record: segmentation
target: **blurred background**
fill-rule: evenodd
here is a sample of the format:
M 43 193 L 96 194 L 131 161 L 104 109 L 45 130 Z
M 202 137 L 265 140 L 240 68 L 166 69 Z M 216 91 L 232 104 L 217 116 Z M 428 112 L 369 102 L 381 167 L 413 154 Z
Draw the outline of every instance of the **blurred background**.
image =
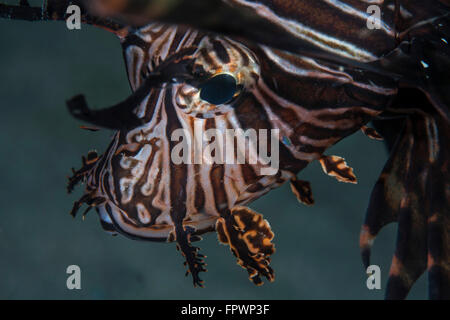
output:
M 287 184 L 252 203 L 251 208 L 263 214 L 269 221 L 276 235 L 274 240 L 277 250 L 271 261 L 276 273 L 276 281 L 257 288 L 248 280 L 246 271 L 238 266 L 228 247 L 219 245 L 215 234 L 206 235 L 200 246 L 207 256 L 208 272 L 201 275 L 207 286 L 203 289 L 193 289 L 191 278 L 184 278 L 183 259 L 172 244 L 133 241 L 121 236 L 113 237 L 103 232 L 94 210 L 83 220 L 69 216 L 73 203 L 82 193 L 81 187 L 72 195 L 66 194 L 66 179 L 72 167 L 80 167 L 81 157 L 93 148 L 101 152 L 106 148 L 112 131 L 88 132 L 78 128 L 81 123 L 72 118 L 66 110 L 65 101 L 82 92 L 93 107 L 104 107 L 122 100 L 130 94 L 119 40 L 106 31 L 86 26 L 81 30 L 69 31 L 64 23 L 52 22 L 34 23 L 0 20 L 0 299 L 382 299 L 395 243 L 396 225 L 390 225 L 381 232 L 374 245 L 373 262 L 382 268 L 382 290 L 368 290 L 358 247 L 359 233 L 372 188 L 387 158 L 383 143 L 371 140 L 359 132 L 331 148 L 328 153 L 343 156 L 354 169 L 359 181 L 357 185 L 343 184 L 324 174 L 318 163 L 313 163 L 298 176 L 311 182 L 316 203 L 313 207 L 305 207 L 298 202 Z M 66 286 L 66 268 L 73 264 L 81 266 L 81 290 L 68 290 Z M 422 299 L 427 297 L 425 274 L 414 286 L 409 298 Z

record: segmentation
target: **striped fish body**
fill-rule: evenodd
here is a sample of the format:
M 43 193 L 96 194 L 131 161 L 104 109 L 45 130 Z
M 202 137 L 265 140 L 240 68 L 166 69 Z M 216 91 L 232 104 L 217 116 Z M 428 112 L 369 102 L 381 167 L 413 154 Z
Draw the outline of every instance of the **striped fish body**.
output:
M 287 181 L 297 186 L 296 174 L 313 160 L 320 160 L 327 172 L 345 182 L 355 182 L 355 178 L 341 157 L 324 157 L 323 152 L 338 141 L 358 130 L 374 117 L 383 112 L 385 105 L 397 91 L 392 82 L 361 79 L 342 68 L 260 45 L 248 46 L 229 38 L 201 32 L 193 29 L 154 23 L 127 33 L 122 40 L 131 87 L 136 91 L 164 63 L 180 52 L 190 50 L 195 68 L 204 70 L 210 78 L 223 74 L 232 75 L 239 89 L 229 102 L 219 105 L 212 104 L 202 99 L 199 89 L 187 83 L 173 83 L 150 89 L 134 112 L 143 125 L 118 131 L 106 152 L 100 157 L 92 155 L 95 162 L 88 171 L 82 169 L 81 173 L 87 182 L 86 195 L 83 201 L 95 204 L 105 229 L 135 238 L 158 241 L 176 241 L 186 257 L 189 269 L 193 274 L 195 283 L 200 284 L 194 262 L 190 263 L 189 255 L 195 250 L 184 244 L 201 233 L 216 230 L 220 241 L 229 245 L 241 265 L 247 269 L 251 280 L 257 284 L 262 284 L 261 275 L 273 281 L 273 272 L 269 265 L 269 256 L 274 252 L 273 235 L 268 224 L 262 217 L 244 206 Z M 233 155 L 232 162 L 208 163 L 173 163 L 173 152 L 177 145 L 172 138 L 175 130 L 184 129 L 191 138 L 190 143 L 196 138 L 196 133 L 215 129 L 225 134 L 226 130 L 278 132 L 276 147 L 279 154 L 279 167 L 269 175 L 261 174 L 266 165 L 260 159 L 250 164 L 249 155 L 257 146 L 247 143 L 243 145 L 236 143 L 238 151 L 247 156 L 245 163 L 238 163 Z M 272 152 L 273 145 L 269 138 L 265 147 Z M 304 191 L 297 196 L 304 197 Z M 197 258 L 192 254 L 192 262 Z
M 252 11 L 269 22 L 271 32 L 282 36 L 268 38 L 255 32 L 248 38 L 219 37 L 190 29 L 153 24 L 125 35 L 123 42 L 131 85 L 135 91 L 157 65 L 183 48 L 196 47 L 195 60 L 213 76 L 225 72 L 239 78 L 243 89 L 238 98 L 228 105 L 214 106 L 186 96 L 198 96 L 198 92 L 185 83 L 151 90 L 135 113 L 148 124 L 117 134 L 112 146 L 103 157 L 110 166 L 95 166 L 98 178 L 87 187 L 98 192 L 98 184 L 105 190 L 116 190 L 113 197 L 100 193 L 95 196 L 106 200 L 99 208 L 109 229 L 141 238 L 168 241 L 177 240 L 186 258 L 195 283 L 199 283 L 198 273 L 189 261 L 189 253 L 182 232 L 176 232 L 177 227 L 193 235 L 216 229 L 220 241 L 228 245 L 255 284 L 262 284 L 261 275 L 272 281 L 274 277 L 268 259 L 274 251 L 271 228 L 260 215 L 243 206 L 288 180 L 295 195 L 305 204 L 314 203 L 309 182 L 296 179 L 296 174 L 311 161 L 319 160 L 325 172 L 345 182 L 356 182 L 353 172 L 340 157 L 322 155 L 327 148 L 361 128 L 371 137 L 380 138 L 378 134 L 364 126 L 369 120 L 388 114 L 409 119 L 392 122 L 375 122 L 391 146 L 391 157 L 374 190 L 360 240 L 365 265 L 369 266 L 370 246 L 382 226 L 393 221 L 400 221 L 400 234 L 387 291 L 387 298 L 404 298 L 414 282 L 427 267 L 430 271 L 430 297 L 448 297 L 449 273 L 444 271 L 448 265 L 448 220 L 449 196 L 441 193 L 449 187 L 448 158 L 443 150 L 436 154 L 436 146 L 449 138 L 448 109 L 444 90 L 434 94 L 425 79 L 442 79 L 442 75 L 429 76 L 422 68 L 428 64 L 439 65 L 438 61 L 424 60 L 424 42 L 437 43 L 435 52 L 448 52 L 446 32 L 448 5 L 445 1 L 435 1 L 432 6 L 422 1 L 377 1 L 383 13 L 378 29 L 368 30 L 367 1 L 257 1 L 229 0 L 229 4 L 239 9 Z M 272 176 L 259 176 L 257 165 L 175 165 L 168 160 L 172 145 L 168 138 L 175 129 L 184 128 L 193 133 L 196 121 L 204 128 L 278 129 L 280 133 L 280 170 Z M 421 174 L 425 177 L 421 183 L 436 179 L 436 171 L 443 172 L 437 193 L 430 200 L 424 192 L 425 187 L 408 178 Z M 430 99 L 411 105 L 414 95 L 404 100 L 405 88 L 412 88 L 427 92 Z M 431 215 L 437 210 L 427 206 L 412 207 L 411 196 L 439 203 L 439 214 Z M 420 251 L 413 251 L 407 237 L 415 237 L 417 242 L 424 244 L 427 234 L 435 240 Z M 140 168 L 138 179 L 132 172 L 133 168 L 116 165 L 125 159 L 132 158 Z M 411 166 L 412 159 L 418 159 L 432 168 L 427 169 Z M 314 48 L 312 55 L 298 55 L 298 48 Z M 139 191 L 150 182 L 152 186 L 150 197 Z M 391 198 L 400 184 L 405 193 L 398 198 Z M 131 189 L 121 187 L 120 181 L 127 183 L 133 181 Z M 428 103 L 429 114 L 418 113 Z M 418 128 L 428 128 L 425 135 L 417 132 Z M 415 136 L 414 146 L 406 147 L 411 141 L 411 136 Z M 254 40 L 275 46 L 256 45 Z M 409 121 L 408 129 L 397 131 Z M 409 216 L 414 216 L 414 222 L 408 225 Z M 127 204 L 121 203 L 122 198 L 129 199 Z M 141 159 L 144 148 L 149 152 Z M 314 57 L 318 51 L 323 59 Z M 398 136 L 398 147 L 393 147 Z M 241 68 L 247 71 L 239 75 Z
M 370 248 L 376 235 L 385 224 L 399 221 L 398 241 L 386 293 L 387 298 L 404 298 L 416 279 L 428 268 L 431 298 L 450 298 L 450 235 L 449 154 L 445 144 L 450 140 L 448 73 L 450 66 L 449 0 L 316 0 L 213 0 L 235 10 L 236 21 L 225 20 L 223 25 L 212 30 L 225 30 L 229 36 L 212 34 L 185 27 L 152 23 L 140 28 L 132 28 L 83 13 L 83 21 L 108 29 L 119 36 L 123 45 L 133 95 L 125 102 L 104 111 L 90 111 L 79 97 L 68 104 L 76 118 L 119 129 L 107 150 L 100 156 L 93 152 L 83 159 L 83 166 L 69 181 L 69 191 L 80 181 L 86 181 L 86 194 L 74 204 L 73 215 L 84 202 L 98 210 L 104 229 L 138 239 L 175 242 L 184 256 L 195 285 L 202 285 L 198 272 L 205 271 L 202 256 L 191 243 L 199 239 L 199 233 L 216 230 L 220 242 L 227 244 L 241 266 L 247 270 L 251 281 L 259 285 L 264 277 L 273 282 L 274 274 L 270 266 L 270 256 L 274 253 L 273 234 L 267 221 L 245 205 L 289 180 L 294 193 L 305 205 L 314 203 L 309 183 L 295 177 L 310 161 L 319 160 L 325 172 L 345 182 L 356 182 L 356 177 L 341 157 L 323 155 L 326 149 L 359 129 L 376 139 L 382 138 L 376 131 L 365 126 L 372 118 L 377 129 L 385 136 L 392 154 L 374 189 L 360 239 L 364 263 L 370 265 Z M 194 138 L 196 129 L 225 131 L 231 129 L 276 131 L 280 157 L 276 172 L 269 175 L 260 174 L 266 165 L 260 159 L 255 163 L 174 163 L 172 155 L 177 146 L 171 137 L 181 128 Z M 63 20 L 68 3 L 80 4 L 84 1 L 48 0 L 42 11 L 31 7 L 27 18 L 23 7 L 0 5 L 0 17 L 34 20 L 43 19 Z M 201 85 L 222 75 L 232 76 L 236 84 L 236 93 L 225 103 L 213 103 L 203 99 Z M 202 17 L 194 13 L 178 15 L 179 22 L 201 25 Z M 259 139 L 257 144 L 272 152 L 272 144 Z M 371 16 L 369 7 L 376 5 L 382 17 Z M 251 153 L 252 144 L 244 144 L 241 153 Z M 368 21 L 377 27 L 369 28 Z

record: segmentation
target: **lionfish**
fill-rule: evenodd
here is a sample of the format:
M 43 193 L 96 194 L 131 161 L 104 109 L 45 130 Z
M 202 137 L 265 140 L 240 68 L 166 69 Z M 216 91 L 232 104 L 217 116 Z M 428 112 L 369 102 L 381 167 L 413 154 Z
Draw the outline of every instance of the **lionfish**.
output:
M 90 109 L 82 95 L 68 101 L 69 111 L 76 117 L 97 126 L 116 129 L 109 147 L 100 155 L 93 151 L 83 158 L 82 168 L 69 179 L 69 193 L 78 182 L 86 182 L 85 194 L 74 205 L 73 216 L 84 203 L 97 211 L 104 229 L 114 234 L 118 233 L 134 239 L 176 243 L 195 285 L 203 286 L 198 273 L 205 271 L 204 257 L 192 243 L 201 239 L 200 234 L 215 231 L 220 242 L 227 245 L 254 284 L 261 285 L 263 277 L 274 282 L 274 273 L 269 260 L 275 251 L 271 227 L 263 216 L 247 207 L 249 203 L 286 182 L 300 202 L 309 205 L 314 203 L 310 183 L 297 178 L 297 174 L 314 160 L 320 161 L 324 171 L 340 181 L 353 183 L 357 181 L 352 169 L 342 157 L 325 154 L 326 149 L 359 130 L 376 139 L 385 139 L 391 155 L 373 190 L 360 237 L 361 252 L 365 266 L 370 266 L 370 248 L 381 228 L 392 222 L 398 222 L 398 236 L 386 292 L 386 299 L 404 299 L 414 283 L 424 271 L 428 270 L 430 299 L 450 298 L 450 152 L 446 144 L 450 139 L 448 73 L 450 69 L 449 1 L 331 0 L 228 0 L 223 2 L 234 8 L 251 12 L 289 40 L 325 52 L 324 59 L 267 45 L 244 37 L 232 37 L 181 25 L 152 22 L 144 26 L 136 27 L 87 13 L 79 1 L 45 1 L 42 8 L 30 7 L 27 1 L 20 1 L 19 6 L 0 4 L 0 16 L 15 19 L 38 20 L 63 20 L 67 18 L 66 7 L 75 3 L 83 9 L 82 21 L 111 31 L 121 40 L 129 79 L 133 92 L 126 100 L 112 107 L 98 110 Z M 175 143 L 170 138 L 174 131 L 181 128 L 193 134 L 194 127 L 199 124 L 202 129 L 279 130 L 279 168 L 271 175 L 261 175 L 262 163 L 173 163 L 171 156 Z M 375 29 L 367 29 L 367 6 L 377 4 L 383 13 Z M 244 144 L 243 154 L 251 147 Z

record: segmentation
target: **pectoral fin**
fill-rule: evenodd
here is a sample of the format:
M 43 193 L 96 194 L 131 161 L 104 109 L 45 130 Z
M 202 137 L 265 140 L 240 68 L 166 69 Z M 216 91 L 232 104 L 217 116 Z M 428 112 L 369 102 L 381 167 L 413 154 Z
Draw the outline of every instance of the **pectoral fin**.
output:
M 362 128 L 361 126 L 361 131 L 368 137 L 375 140 L 383 141 L 384 139 L 375 129 L 367 126 L 363 126 Z
M 334 177 L 341 182 L 352 183 L 357 184 L 357 179 L 354 173 L 352 167 L 348 166 L 344 158 L 336 156 L 322 156 L 319 160 L 322 166 L 323 171 L 327 174 Z
M 235 207 L 226 215 L 218 219 L 216 225 L 216 229 L 219 241 L 230 246 L 230 249 L 237 259 L 238 264 L 247 270 L 249 274 L 249 279 L 256 285 L 262 285 L 261 275 L 265 277 L 271 282 L 274 281 L 274 272 L 270 265 L 270 257 L 275 251 L 274 245 L 270 242 L 274 237 L 269 224 L 262 215 L 257 213 L 246 207 Z
M 309 206 L 314 204 L 314 200 L 311 187 L 310 182 L 297 179 L 298 178 L 293 178 L 290 182 L 291 189 L 295 196 L 297 197 L 298 201 L 304 204 Z

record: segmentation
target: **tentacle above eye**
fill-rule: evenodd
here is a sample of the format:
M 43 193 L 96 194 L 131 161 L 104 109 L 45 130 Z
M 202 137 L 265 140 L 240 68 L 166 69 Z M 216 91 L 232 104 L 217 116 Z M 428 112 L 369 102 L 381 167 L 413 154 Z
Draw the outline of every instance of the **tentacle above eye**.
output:
M 74 117 L 98 126 L 113 129 L 132 129 L 144 124 L 142 120 L 138 118 L 134 112 L 137 107 L 141 104 L 148 94 L 153 88 L 157 88 L 169 83 L 185 82 L 194 85 L 199 85 L 205 77 L 204 71 L 200 68 L 194 66 L 195 59 L 191 56 L 197 48 L 193 47 L 178 51 L 169 57 L 157 67 L 155 71 L 148 75 L 142 85 L 125 100 L 113 106 L 99 110 L 93 110 L 89 108 L 83 95 L 78 95 L 69 100 L 67 104 L 69 111 Z

